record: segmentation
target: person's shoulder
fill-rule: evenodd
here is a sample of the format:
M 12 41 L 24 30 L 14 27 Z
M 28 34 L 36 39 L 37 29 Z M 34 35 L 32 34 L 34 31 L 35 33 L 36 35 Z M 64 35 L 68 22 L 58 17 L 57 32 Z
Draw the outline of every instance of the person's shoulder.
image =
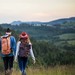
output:
M 22 42 L 19 41 L 16 43 L 20 44 Z
M 8 35 L 4 34 L 6 35 L 2 35 L 1 38 L 6 37 L 8 37 Z
M 11 39 L 15 39 L 15 37 L 14 36 L 10 36 Z
M 10 36 L 10 40 L 12 41 L 16 41 L 15 37 L 14 36 Z
M 18 47 L 21 43 L 19 40 L 17 43 Z

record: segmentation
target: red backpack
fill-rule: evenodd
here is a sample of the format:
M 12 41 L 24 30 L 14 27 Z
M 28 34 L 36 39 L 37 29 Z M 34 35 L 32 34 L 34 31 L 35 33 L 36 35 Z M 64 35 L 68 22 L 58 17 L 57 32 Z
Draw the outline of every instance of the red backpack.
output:
M 2 50 L 2 54 L 5 54 L 6 55 L 11 53 L 10 41 L 10 37 L 2 37 L 1 40 Z

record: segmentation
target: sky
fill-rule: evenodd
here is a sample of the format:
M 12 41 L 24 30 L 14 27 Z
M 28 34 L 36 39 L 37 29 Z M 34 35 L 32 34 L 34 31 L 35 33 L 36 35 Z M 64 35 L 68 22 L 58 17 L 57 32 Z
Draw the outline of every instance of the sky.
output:
M 24 22 L 27 21 L 38 21 L 45 22 L 54 20 L 58 19 L 63 18 L 75 17 L 75 0 L 0 0 L 0 23 L 11 23 L 13 21 L 17 21 L 19 20 Z

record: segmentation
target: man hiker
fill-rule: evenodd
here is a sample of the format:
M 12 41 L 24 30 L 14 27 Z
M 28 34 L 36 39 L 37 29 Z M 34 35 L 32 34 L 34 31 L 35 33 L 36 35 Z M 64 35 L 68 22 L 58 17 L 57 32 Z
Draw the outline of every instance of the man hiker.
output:
M 14 57 L 16 50 L 16 41 L 14 36 L 11 36 L 11 30 L 8 28 L 7 27 L 6 34 L 2 36 L 1 37 L 0 42 L 0 46 L 1 50 L 0 48 L 1 52 L 1 56 L 3 60 L 4 65 L 5 75 L 11 75 L 12 74 L 13 66 Z

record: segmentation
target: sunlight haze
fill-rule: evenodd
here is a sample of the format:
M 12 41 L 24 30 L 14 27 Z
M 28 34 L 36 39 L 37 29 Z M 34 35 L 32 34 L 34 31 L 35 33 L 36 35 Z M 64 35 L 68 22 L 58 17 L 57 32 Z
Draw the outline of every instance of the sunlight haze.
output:
M 0 0 L 0 23 L 10 23 L 10 22 L 19 20 L 24 21 L 49 21 L 61 18 L 75 17 L 75 0 Z

